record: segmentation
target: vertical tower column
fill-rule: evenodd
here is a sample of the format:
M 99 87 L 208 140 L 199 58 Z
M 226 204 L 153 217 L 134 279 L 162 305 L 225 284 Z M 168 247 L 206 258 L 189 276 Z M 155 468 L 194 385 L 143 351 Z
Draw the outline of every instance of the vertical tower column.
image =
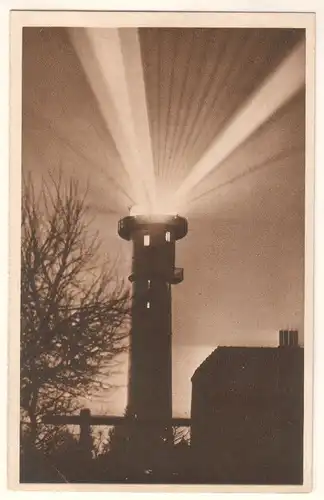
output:
M 183 269 L 175 267 L 175 241 L 187 235 L 187 220 L 181 217 L 156 216 L 152 218 L 142 216 L 130 217 L 123 218 L 119 223 L 118 233 L 122 238 L 133 241 L 133 260 L 131 280 L 133 293 L 131 343 L 128 400 L 128 413 L 134 419 L 151 421 L 150 425 L 145 425 L 145 436 L 155 447 L 172 439 L 172 330 L 171 285 L 183 281 Z
M 131 338 L 131 356 L 129 390 L 129 408 L 136 417 L 154 420 L 170 420 L 172 416 L 172 407 L 171 386 L 172 378 L 171 355 L 172 340 L 171 319 L 171 288 L 169 283 L 158 279 L 133 281 L 132 325 Z

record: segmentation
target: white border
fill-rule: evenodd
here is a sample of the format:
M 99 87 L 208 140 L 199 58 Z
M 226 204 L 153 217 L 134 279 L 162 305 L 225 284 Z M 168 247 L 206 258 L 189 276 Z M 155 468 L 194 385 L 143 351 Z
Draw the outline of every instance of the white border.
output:
M 252 1 L 248 2 L 238 1 L 229 3 L 222 1 L 217 2 L 217 10 L 258 10 L 287 11 L 292 10 L 317 11 L 317 108 L 316 120 L 317 130 L 324 130 L 322 125 L 323 119 L 323 73 L 324 34 L 323 29 L 323 5 L 320 10 L 320 2 L 296 1 L 275 1 L 262 2 L 262 9 L 259 2 Z M 324 164 L 323 157 L 323 141 L 319 139 L 316 146 L 316 157 L 318 169 L 316 173 L 316 209 L 315 290 L 315 335 L 315 361 L 323 357 L 323 338 L 319 333 L 323 326 L 323 305 L 321 308 L 321 300 L 320 287 L 323 277 L 323 263 L 320 259 L 324 255 L 323 232 L 323 224 L 319 225 L 320 213 L 324 213 L 323 206 L 323 175 L 318 166 Z M 8 56 L 7 52 L 8 48 L 8 14 L 9 8 L 71 8 L 76 9 L 76 2 L 59 2 L 33 1 L 17 2 L 11 1 L 1 5 L 0 15 L 1 23 L 1 38 L 0 51 L 1 61 L 7 72 Z M 324 422 L 323 407 L 319 397 L 319 380 L 322 368 L 321 364 L 317 362 L 315 388 L 316 392 L 315 417 L 315 427 L 317 447 L 315 445 L 315 457 L 320 460 L 320 449 L 323 436 L 318 433 L 321 415 Z M 7 143 L 8 135 L 6 126 L 8 122 L 7 103 L 8 81 L 5 73 L 1 104 L 3 127 L 1 137 L 2 142 L 0 150 L 4 156 L 3 165 L 8 165 Z M 162 2 L 154 2 L 154 8 L 151 2 L 136 2 L 136 9 L 188 9 L 197 8 L 197 2 L 171 2 Z M 92 2 L 77 2 L 77 9 L 121 9 L 134 8 L 134 2 L 107 2 L 92 0 Z M 2 229 L 2 235 L 8 237 L 7 224 L 8 186 L 8 170 L 3 167 L 0 199 L 3 204 L 0 212 L 3 224 Z M 320 494 L 323 490 L 320 482 L 324 470 L 323 462 L 315 462 L 315 491 L 310 495 L 320 498 Z M 4 266 L 4 271 L 0 277 L 6 278 L 6 264 L 8 253 L 5 243 L 1 249 L 2 253 L 0 261 Z M 199 2 L 199 10 L 211 10 L 215 9 L 215 2 Z M 6 304 L 7 283 L 2 279 L 3 302 L 1 312 L 5 310 Z M 6 370 L 6 362 L 0 364 L 4 376 Z M 5 450 L 7 441 L 3 440 L 1 450 Z M 4 318 L 2 331 L 6 330 Z M 23 492 L 24 496 L 29 494 Z

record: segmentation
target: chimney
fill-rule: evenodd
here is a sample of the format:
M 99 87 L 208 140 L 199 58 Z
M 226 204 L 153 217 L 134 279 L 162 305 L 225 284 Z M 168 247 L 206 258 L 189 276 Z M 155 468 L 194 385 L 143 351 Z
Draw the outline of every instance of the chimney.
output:
M 279 347 L 297 347 L 298 345 L 298 331 L 296 330 L 280 330 L 279 333 Z

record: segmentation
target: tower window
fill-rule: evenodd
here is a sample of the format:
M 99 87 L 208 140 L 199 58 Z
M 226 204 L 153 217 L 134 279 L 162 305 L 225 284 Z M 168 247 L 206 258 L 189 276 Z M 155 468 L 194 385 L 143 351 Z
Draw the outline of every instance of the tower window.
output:
M 150 302 L 148 301 L 146 305 L 147 309 L 150 309 Z
M 149 246 L 150 244 L 150 236 L 149 234 L 145 234 L 144 237 L 144 246 Z
M 148 280 L 147 285 L 148 285 L 148 289 L 152 288 L 151 287 L 151 280 Z
M 168 242 L 172 241 L 171 240 L 171 235 L 170 231 L 167 231 L 165 234 L 165 240 Z

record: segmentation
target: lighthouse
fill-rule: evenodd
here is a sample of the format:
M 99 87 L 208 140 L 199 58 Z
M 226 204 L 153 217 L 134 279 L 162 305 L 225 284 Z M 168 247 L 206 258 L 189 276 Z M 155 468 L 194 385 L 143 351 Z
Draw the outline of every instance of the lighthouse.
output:
M 138 215 L 124 217 L 119 221 L 118 230 L 119 236 L 133 243 L 132 273 L 129 278 L 132 284 L 132 319 L 128 392 L 128 415 L 134 421 L 144 422 L 141 439 L 149 439 L 152 445 L 172 440 L 172 319 L 171 286 L 183 282 L 183 269 L 175 266 L 175 249 L 176 241 L 184 237 L 188 230 L 187 220 L 177 215 Z

